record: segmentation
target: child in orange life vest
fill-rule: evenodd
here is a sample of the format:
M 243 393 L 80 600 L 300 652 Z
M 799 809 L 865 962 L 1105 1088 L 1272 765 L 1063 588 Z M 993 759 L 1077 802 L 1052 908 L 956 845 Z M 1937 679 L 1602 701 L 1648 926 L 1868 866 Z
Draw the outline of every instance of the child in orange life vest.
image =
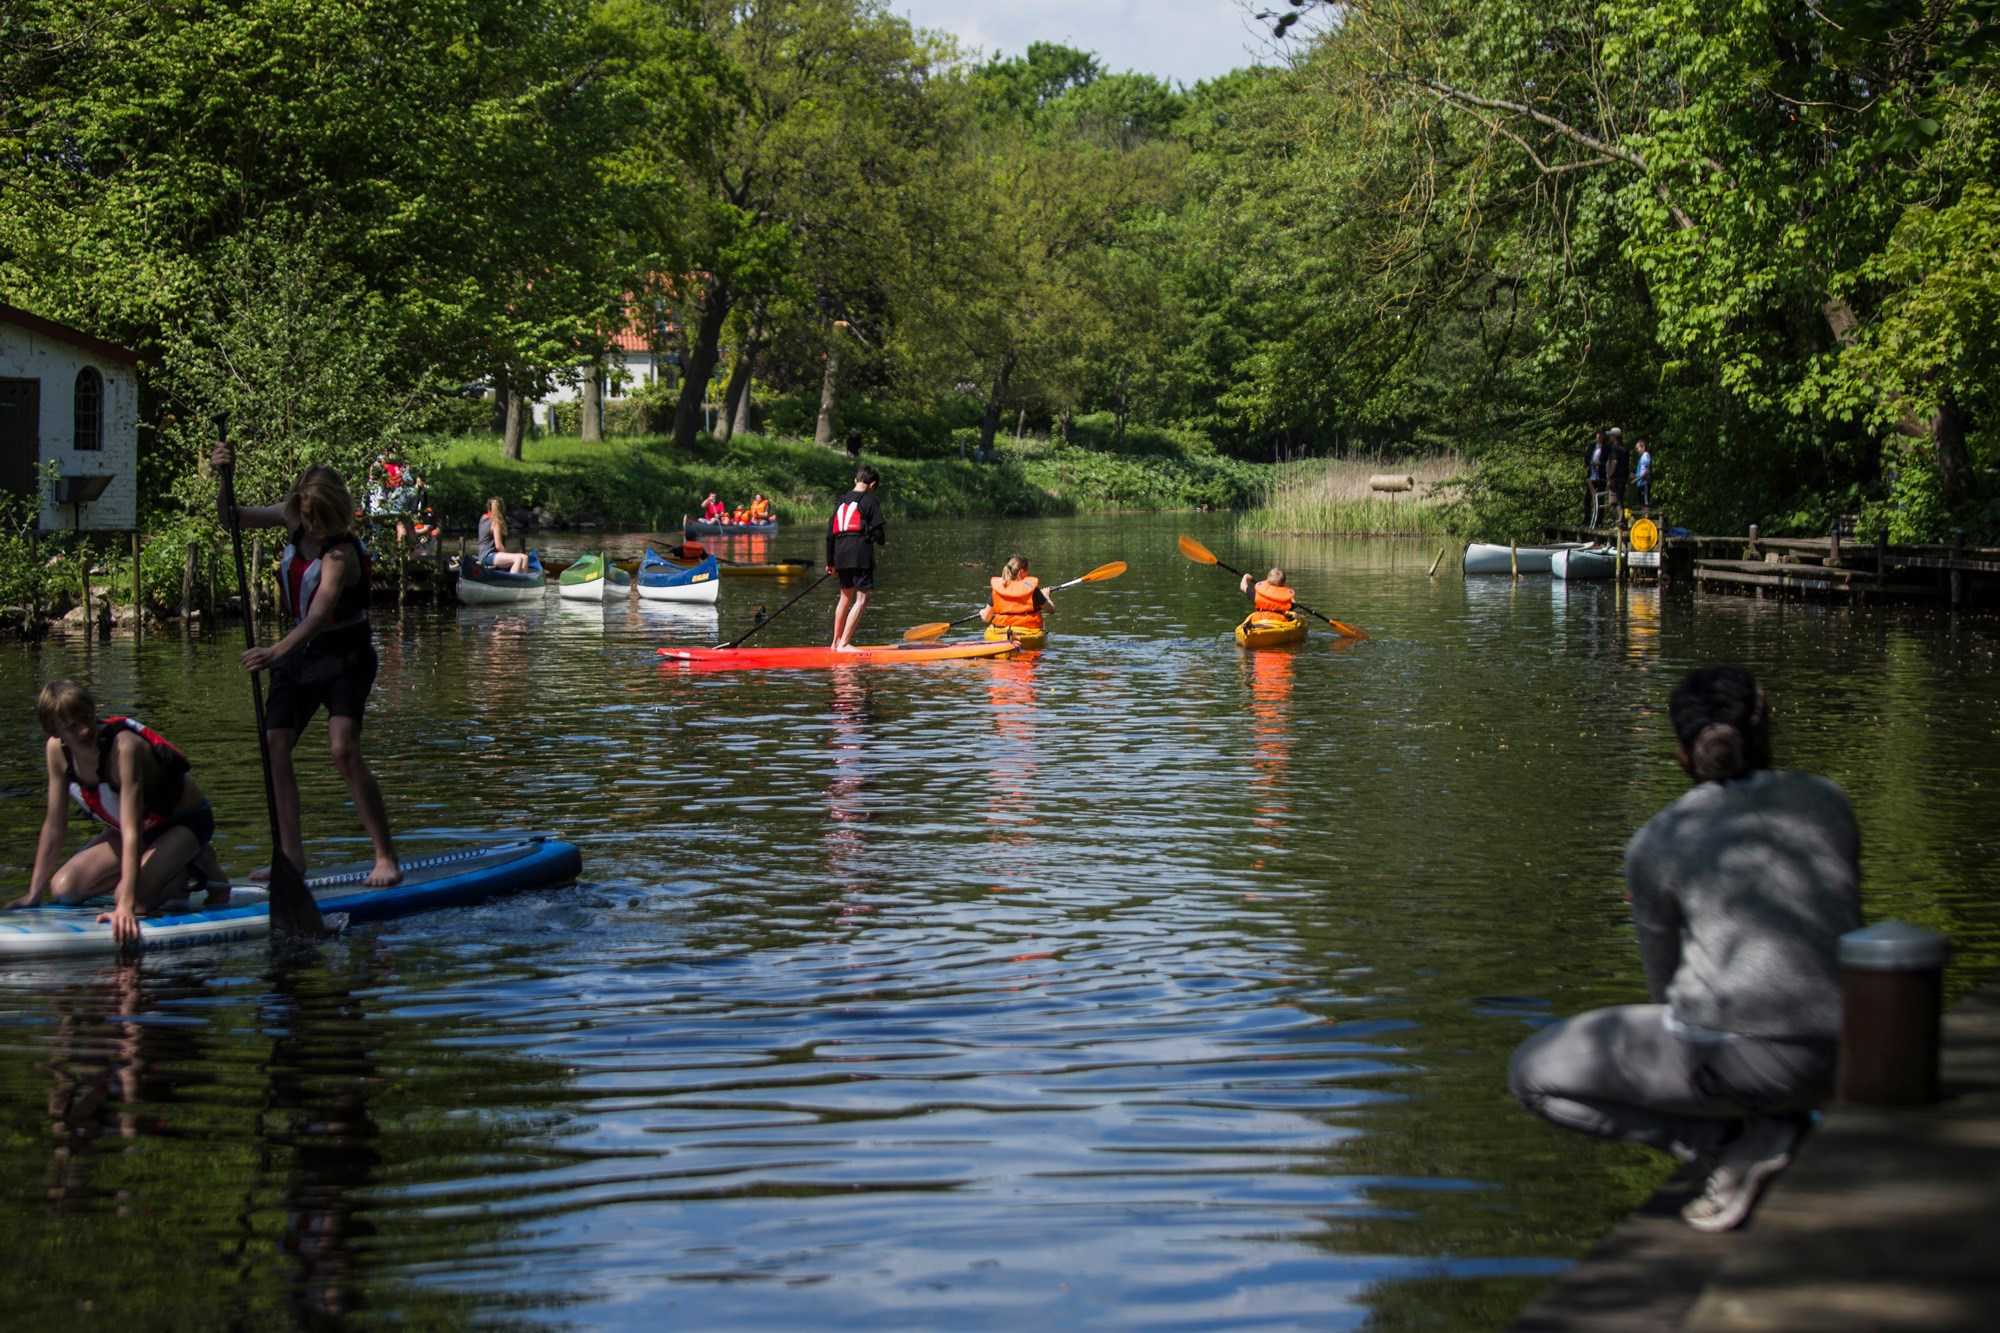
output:
M 748 509 L 747 514 L 748 521 L 760 523 L 769 519 L 771 515 L 771 504 L 762 493 L 756 493 Z
M 26 907 L 50 899 L 69 904 L 115 888 L 114 907 L 97 919 L 109 923 L 120 946 L 140 940 L 139 917 L 182 892 L 191 869 L 207 882 L 209 908 L 226 904 L 230 889 L 210 845 L 214 830 L 213 812 L 182 753 L 163 737 L 131 719 L 116 715 L 99 721 L 92 697 L 73 682 L 55 681 L 44 687 L 37 700 L 37 714 L 46 737 L 47 805 L 27 894 L 9 906 Z M 67 828 L 67 801 L 72 795 L 106 830 L 57 866 Z
M 1052 599 L 1040 588 L 1038 579 L 1031 575 L 1025 558 L 1017 554 L 1010 557 L 1000 574 L 990 579 L 991 599 L 989 606 L 981 610 L 980 617 L 984 623 L 1001 628 L 1043 628 L 1043 611 L 1053 611 Z
M 238 507 L 242 527 L 283 527 L 290 533 L 280 564 L 280 602 L 293 628 L 274 645 L 247 650 L 241 660 L 247 671 L 270 670 L 265 737 L 270 750 L 282 851 L 303 872 L 305 867 L 293 751 L 306 725 L 323 706 L 328 714 L 328 736 L 333 763 L 346 782 L 375 855 L 366 883 L 378 887 L 400 883 L 402 874 L 379 785 L 361 755 L 360 740 L 365 705 L 379 666 L 368 621 L 370 586 L 368 554 L 350 530 L 351 501 L 340 477 L 330 467 L 308 467 L 279 507 Z M 233 462 L 233 447 L 219 442 L 211 458 L 218 468 Z
M 1261 620 L 1276 621 L 1292 619 L 1295 593 L 1288 585 L 1284 570 L 1273 567 L 1266 578 L 1253 584 L 1251 574 L 1243 575 L 1239 585 L 1241 591 L 1254 598 L 1253 616 Z

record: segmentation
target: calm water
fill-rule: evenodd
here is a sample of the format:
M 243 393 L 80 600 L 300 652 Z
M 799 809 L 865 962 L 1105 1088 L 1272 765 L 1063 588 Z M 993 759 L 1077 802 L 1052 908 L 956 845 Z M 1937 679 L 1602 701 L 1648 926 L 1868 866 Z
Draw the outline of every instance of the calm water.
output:
M 1508 1050 L 1545 1017 L 1640 994 L 1618 876 L 1624 837 L 1678 790 L 1663 711 L 1668 687 L 1690 665 L 1737 658 L 1763 674 L 1779 705 L 1781 761 L 1826 772 L 1853 793 L 1864 823 L 1870 908 L 1950 929 L 1969 973 L 2000 963 L 1994 746 L 2000 638 L 1992 624 L 1657 595 L 1653 590 L 1424 576 L 1435 547 L 1234 537 L 1220 520 L 897 524 L 867 639 L 976 606 L 987 570 L 1018 547 L 1053 581 L 1123 557 L 1125 578 L 1062 595 L 1055 647 L 1037 660 L 868 671 L 685 675 L 655 665 L 654 646 L 729 638 L 799 585 L 732 579 L 716 613 L 562 606 L 377 614 L 383 668 L 366 739 L 406 849 L 538 829 L 582 844 L 587 881 L 575 888 L 363 929 L 280 971 L 256 948 L 0 975 L 0 1198 L 15 1317 L 197 1326 L 323 1322 L 344 1312 L 426 1324 L 744 1327 L 1496 1327 L 1656 1180 L 1648 1155 L 1558 1136 L 1512 1106 L 1502 1084 Z M 68 674 L 187 745 L 225 820 L 224 862 L 239 872 L 263 859 L 262 803 L 243 681 L 228 637 L 0 650 L 0 880 L 25 881 L 41 804 L 33 688 Z M 1186 525 L 1235 564 L 1285 564 L 1309 602 L 1375 633 L 1368 643 L 1248 656 L 1229 643 L 1234 580 L 1181 559 L 1172 536 Z M 318 730 L 303 748 L 310 853 L 323 864 L 365 849 Z M 770 644 L 819 641 L 830 600 L 826 587 L 760 636 Z

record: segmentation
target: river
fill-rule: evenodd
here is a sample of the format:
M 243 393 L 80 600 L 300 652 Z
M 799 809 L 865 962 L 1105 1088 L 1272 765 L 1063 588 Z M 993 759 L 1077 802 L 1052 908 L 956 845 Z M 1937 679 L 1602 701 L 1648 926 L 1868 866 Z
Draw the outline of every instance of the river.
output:
M 362 929 L 280 968 L 258 946 L 87 967 L 16 966 L 0 977 L 0 1173 L 17 1318 L 182 1327 L 368 1320 L 603 1327 L 1497 1327 L 1659 1179 L 1650 1154 L 1558 1135 L 1507 1099 L 1506 1055 L 1540 1021 L 1643 991 L 1619 876 L 1625 837 L 1680 790 L 1664 708 L 1678 674 L 1712 659 L 1752 665 L 1775 698 L 1779 762 L 1827 773 L 1852 793 L 1863 823 L 1869 909 L 1949 930 L 1963 979 L 2000 964 L 1994 625 L 1526 579 L 1426 577 L 1435 546 L 1235 535 L 1221 516 L 1137 517 L 895 524 L 864 640 L 976 607 L 988 572 L 1017 549 L 1051 582 L 1123 558 L 1125 577 L 1060 595 L 1051 650 L 1031 660 L 829 672 L 691 674 L 658 664 L 655 645 L 731 638 L 802 585 L 728 579 L 718 613 L 544 605 L 375 613 L 383 666 L 365 738 L 406 853 L 529 829 L 581 845 L 581 885 Z M 35 687 L 65 674 L 183 743 L 223 817 L 223 861 L 239 873 L 266 858 L 261 791 L 236 637 L 63 642 L 0 651 L 0 879 L 25 882 L 42 802 Z M 1242 607 L 1231 578 L 1176 553 L 1181 529 L 1247 569 L 1282 563 L 1307 602 L 1374 635 L 1246 655 L 1227 636 Z M 317 725 L 301 746 L 309 857 L 320 865 L 366 850 Z M 830 584 L 760 634 L 770 644 L 824 640 Z

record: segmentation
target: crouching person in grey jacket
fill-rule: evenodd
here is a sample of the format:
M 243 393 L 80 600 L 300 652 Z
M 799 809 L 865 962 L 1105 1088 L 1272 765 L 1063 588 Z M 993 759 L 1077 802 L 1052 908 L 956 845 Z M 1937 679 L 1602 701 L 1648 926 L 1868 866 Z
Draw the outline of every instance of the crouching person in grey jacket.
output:
M 1675 690 L 1669 703 L 1679 763 L 1696 785 L 1637 831 L 1626 848 L 1626 879 L 1651 1003 L 1593 1010 L 1543 1029 L 1515 1050 L 1509 1073 L 1511 1091 L 1530 1109 L 1564 1128 L 1645 1144 L 1707 1169 L 1705 1190 L 1682 1211 L 1687 1223 L 1708 1232 L 1740 1226 L 1766 1184 L 1786 1167 L 1815 1107 L 1832 1094 L 1840 1023 L 1837 940 L 1860 925 L 1859 832 L 1849 801 L 1836 785 L 1815 775 L 1771 769 L 1768 705 L 1748 670 L 1715 665 L 1692 672 Z

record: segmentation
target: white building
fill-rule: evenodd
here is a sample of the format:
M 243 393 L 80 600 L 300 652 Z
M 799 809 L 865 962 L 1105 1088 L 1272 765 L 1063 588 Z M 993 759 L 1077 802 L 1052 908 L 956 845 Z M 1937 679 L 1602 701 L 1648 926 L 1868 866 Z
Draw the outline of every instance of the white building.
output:
M 607 367 L 602 402 L 606 407 L 656 381 L 662 373 L 661 359 L 649 344 L 642 329 L 634 326 L 613 335 L 607 357 Z M 538 426 L 550 426 L 550 411 L 558 406 L 578 402 L 582 396 L 582 382 L 589 372 L 589 367 L 575 367 L 558 376 L 550 392 L 535 402 L 532 414 Z
M 75 505 L 63 503 L 64 483 L 41 489 L 40 529 L 120 531 L 137 527 L 139 404 L 135 353 L 21 309 L 0 303 L 0 491 L 26 495 L 36 492 L 41 465 L 50 463 L 68 483 L 68 492 L 97 491 L 94 499 Z

